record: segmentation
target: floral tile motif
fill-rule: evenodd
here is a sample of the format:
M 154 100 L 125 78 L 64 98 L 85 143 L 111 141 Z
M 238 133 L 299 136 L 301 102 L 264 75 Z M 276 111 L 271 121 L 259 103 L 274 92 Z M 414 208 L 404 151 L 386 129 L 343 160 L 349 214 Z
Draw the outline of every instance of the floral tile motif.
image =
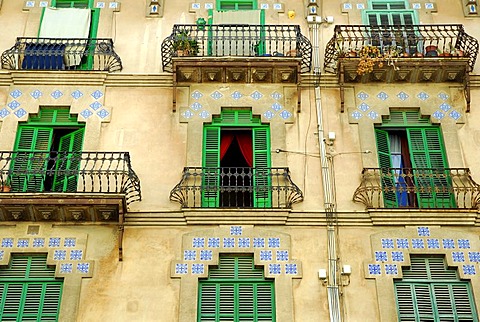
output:
M 368 264 L 368 270 L 370 275 L 381 275 L 381 268 L 380 264 Z
M 0 110 L 0 117 L 3 118 L 7 117 L 10 113 L 6 108 L 4 108 Z
M 10 92 L 10 96 L 15 99 L 16 99 L 22 95 L 23 94 L 22 91 L 18 90 L 20 89 L 15 89 L 14 91 Z
M 276 253 L 276 260 L 279 261 L 288 261 L 289 259 L 288 251 L 286 250 L 277 250 Z
M 279 248 L 280 246 L 280 238 L 275 237 L 272 237 L 268 238 L 268 247 L 273 248 Z
M 442 92 L 438 94 L 437 97 L 444 101 L 448 100 L 449 96 L 449 95 L 443 92 Z
M 432 249 L 438 249 L 440 248 L 440 244 L 438 239 L 427 239 L 427 248 Z
M 196 253 L 198 253 L 194 250 L 185 250 L 184 253 L 184 260 L 189 260 L 193 261 L 196 260 Z
M 3 260 L 4 254 L 4 250 L 0 250 L 0 260 Z
M 56 90 L 52 92 L 51 95 L 54 99 L 59 99 L 62 95 L 63 97 L 63 93 L 60 90 Z
M 365 4 L 363 3 L 357 3 L 357 9 L 360 10 L 364 10 L 365 8 Z
M 385 251 L 375 251 L 375 260 L 378 261 L 382 262 L 384 261 L 388 261 L 387 252 Z
M 478 252 L 470 252 L 468 253 L 469 261 L 472 262 L 480 263 L 480 252 L 476 251 Z
M 40 90 L 35 90 L 31 92 L 30 95 L 32 98 L 36 99 L 40 98 L 43 94 Z
M 205 238 L 201 237 L 194 237 L 192 241 L 192 247 L 195 248 L 201 248 L 205 247 Z
M 88 263 L 78 263 L 77 266 L 77 271 L 81 273 L 88 274 L 89 272 L 90 264 Z
M 429 237 L 431 233 L 430 234 L 430 230 L 429 227 L 417 227 L 417 232 L 418 236 L 423 237 Z
M 427 100 L 429 97 L 429 95 L 425 92 L 421 91 L 423 92 L 419 92 L 421 93 L 417 94 L 417 98 L 418 98 L 423 101 Z
M 186 110 L 186 111 L 182 113 L 182 116 L 187 119 L 189 119 L 193 117 L 194 115 L 190 110 Z
M 187 274 L 188 272 L 188 264 L 178 263 L 175 266 L 175 273 L 178 274 Z
M 262 98 L 263 96 L 263 94 L 258 91 L 254 91 L 250 96 L 251 97 L 255 100 L 258 100 Z
M 81 250 L 71 250 L 70 253 L 70 260 L 81 260 L 83 256 L 83 251 Z
M 96 100 L 100 99 L 103 95 L 103 94 L 100 90 L 96 90 L 90 95 Z
M 191 95 L 192 98 L 196 100 L 201 99 L 199 98 L 203 97 L 203 94 L 197 90 L 195 90 Z
M 205 261 L 209 261 L 213 259 L 213 254 L 212 250 L 201 250 L 200 253 L 200 260 Z
M 272 104 L 271 108 L 275 111 L 277 112 L 283 108 L 283 106 L 277 102 L 273 103 L 275 104 Z
M 404 101 L 408 99 L 409 97 L 410 96 L 406 93 L 402 91 L 401 92 L 397 94 L 397 96 L 400 100 Z
M 292 115 L 293 114 L 286 110 L 283 110 L 279 115 L 285 120 L 291 117 Z
M 223 97 L 223 94 L 218 91 L 213 92 L 210 96 L 214 99 L 217 100 Z
M 45 238 L 34 238 L 33 243 L 33 247 L 37 247 L 36 248 L 40 247 L 40 248 L 45 246 Z
M 444 102 L 445 103 L 443 103 L 438 107 L 445 112 L 447 112 L 452 108 L 450 104 L 449 106 L 449 104 Z
M 265 261 L 271 261 L 273 257 L 272 256 L 272 251 L 270 250 L 261 250 L 260 253 L 260 260 Z
M 62 263 L 60 266 L 60 273 L 72 273 L 73 269 L 73 264 L 69 263 Z
M 381 240 L 382 248 L 387 249 L 389 249 L 394 248 L 394 244 L 393 239 L 389 238 L 382 238 Z
M 89 109 L 85 109 L 79 114 L 86 119 L 87 119 L 91 116 L 93 115 L 93 111 L 92 113 Z
M 192 274 L 203 274 L 204 272 L 204 264 L 203 264 L 196 263 L 192 264 Z
M 235 246 L 235 239 L 233 238 L 223 238 L 223 247 L 226 248 L 234 248 Z
M 370 119 L 374 120 L 378 118 L 378 116 L 379 116 L 377 112 L 374 111 L 370 111 L 367 115 Z
M 385 273 L 388 275 L 397 275 L 398 273 L 398 268 L 397 264 L 385 264 Z
M 403 262 L 404 260 L 404 253 L 400 251 L 401 252 L 397 251 L 393 251 L 391 254 L 392 258 L 392 261 L 399 262 Z
M 419 239 L 413 238 L 412 241 L 412 248 L 415 249 L 424 249 L 425 247 L 424 241 L 423 239 Z
M 464 252 L 452 252 L 452 260 L 455 262 L 465 262 L 465 256 Z
M 64 243 L 64 247 L 75 247 L 76 245 L 76 238 L 65 238 Z
M 242 226 L 231 226 L 230 229 L 230 235 L 233 236 L 238 236 L 242 235 L 243 231 L 243 230 Z
M 453 119 L 457 121 L 461 116 L 461 115 L 458 111 L 454 110 L 452 110 L 449 114 L 449 116 Z
M 84 95 L 81 91 L 77 89 L 78 90 L 73 91 L 71 94 L 72 97 L 77 100 L 83 96 Z
M 370 106 L 367 104 L 363 102 L 364 103 L 361 103 L 358 107 L 358 109 L 364 112 L 365 112 L 370 109 Z
M 1 247 L 10 248 L 14 247 L 13 246 L 13 238 L 3 238 L 2 240 Z
M 467 239 L 458 239 L 457 244 L 458 244 L 458 248 L 461 249 L 470 249 L 470 241 Z
M 279 264 L 269 264 L 269 274 L 273 275 L 277 275 L 281 274 L 281 265 Z
M 205 119 L 209 117 L 210 115 L 210 113 L 205 110 L 203 110 L 203 111 L 199 113 L 199 116 L 203 119 Z
M 463 265 L 463 271 L 464 275 L 476 275 L 476 270 L 474 265 Z
M 14 110 L 20 106 L 21 105 L 18 101 L 14 100 L 7 104 L 8 107 L 10 107 L 10 109 Z
M 27 112 L 22 108 L 21 108 L 17 110 L 13 113 L 18 117 L 16 118 L 21 118 L 27 114 Z
M 66 258 L 66 250 L 55 250 L 53 256 L 54 260 L 65 260 Z
M 285 274 L 290 275 L 294 275 L 298 274 L 297 265 L 298 264 L 285 264 Z
M 357 94 L 357 98 L 358 98 L 363 101 L 365 101 L 368 97 L 369 99 L 369 95 L 366 93 L 362 91 L 361 92 Z
M 195 102 L 189 107 L 195 111 L 196 111 L 200 110 L 203 106 L 199 102 Z
M 264 115 L 266 119 L 271 120 L 275 115 L 272 111 L 268 110 L 262 115 Z
M 215 248 L 219 248 L 220 246 L 220 238 L 216 237 L 210 237 L 212 238 L 208 238 L 208 247 Z
M 382 91 L 383 92 L 381 92 L 377 94 L 377 98 L 378 98 L 383 101 L 385 101 L 389 97 L 386 93 Z
M 446 115 L 442 112 L 437 110 L 438 111 L 436 111 L 431 115 L 435 118 L 440 120 L 444 118 L 445 116 Z
M 49 238 L 49 245 L 47 246 L 52 247 L 60 247 L 60 238 L 58 237 L 53 237 Z
M 408 249 L 409 247 L 409 243 L 408 239 L 404 238 L 399 238 L 396 240 L 397 244 L 397 248 L 400 249 Z
M 358 111 L 354 111 L 351 115 L 353 119 L 358 120 L 361 118 L 362 118 L 363 114 Z
M 446 249 L 453 249 L 455 248 L 455 244 L 453 239 L 442 239 L 443 248 Z
M 25 238 L 21 238 L 17 240 L 17 247 L 22 248 L 30 247 L 29 246 L 29 239 Z
M 280 100 L 282 98 L 282 94 L 279 93 L 275 91 L 275 93 L 274 91 L 271 95 L 272 98 L 276 100 Z
M 104 109 L 100 110 L 102 111 L 97 112 L 97 115 L 102 119 L 106 118 L 109 114 L 109 112 Z
M 101 107 L 102 107 L 102 104 L 100 102 L 96 101 L 94 102 L 89 105 L 92 109 L 96 111 L 97 110 Z
M 243 96 L 243 94 L 238 91 L 234 91 L 231 95 L 231 96 L 234 100 L 238 100 L 242 98 Z
M 257 248 L 261 248 L 265 247 L 265 238 L 255 237 L 254 236 L 253 243 L 253 247 Z
M 239 238 L 238 241 L 238 247 L 241 248 L 249 248 L 250 246 L 250 238 Z

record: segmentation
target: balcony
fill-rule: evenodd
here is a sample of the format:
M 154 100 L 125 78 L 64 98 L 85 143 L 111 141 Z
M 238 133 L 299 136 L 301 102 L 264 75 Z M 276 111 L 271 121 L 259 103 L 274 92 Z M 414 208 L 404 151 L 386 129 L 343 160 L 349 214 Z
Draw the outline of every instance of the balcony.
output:
M 140 181 L 131 166 L 129 152 L 48 152 L 40 151 L 36 152 L 0 151 L 0 221 L 38 221 L 89 222 L 119 221 L 127 206 L 133 202 L 141 200 Z
M 197 60 L 219 59 L 228 57 L 236 63 L 247 60 L 251 62 L 273 62 L 287 59 L 294 62 L 299 60 L 301 73 L 310 71 L 312 56 L 312 47 L 310 41 L 301 33 L 300 26 L 296 25 L 234 25 L 223 24 L 219 25 L 174 25 L 172 34 L 162 41 L 162 59 L 163 71 L 174 72 L 173 59 L 182 55 L 178 50 L 178 40 L 188 38 L 193 47 L 189 54 Z
M 100 71 L 114 72 L 122 70 L 122 64 L 120 58 L 114 50 L 113 39 L 102 39 L 98 38 L 90 39 L 79 38 L 73 39 L 51 38 L 38 38 L 18 37 L 14 46 L 2 53 L 1 60 L 2 68 L 12 70 L 77 70 Z
M 477 209 L 480 204 L 480 186 L 472 178 L 468 168 L 447 168 L 443 169 L 423 168 L 364 168 L 362 172 L 362 178 L 360 186 L 356 190 L 352 199 L 356 202 L 363 203 L 367 209 L 403 208 L 422 209 L 428 208 L 433 209 Z
M 225 167 L 217 168 L 193 167 L 185 167 L 183 173 L 181 181 L 173 188 L 170 194 L 170 200 L 180 203 L 182 208 L 266 208 L 289 209 L 295 203 L 303 201 L 303 192 L 292 182 L 288 168 L 245 168 L 241 167 L 229 168 Z

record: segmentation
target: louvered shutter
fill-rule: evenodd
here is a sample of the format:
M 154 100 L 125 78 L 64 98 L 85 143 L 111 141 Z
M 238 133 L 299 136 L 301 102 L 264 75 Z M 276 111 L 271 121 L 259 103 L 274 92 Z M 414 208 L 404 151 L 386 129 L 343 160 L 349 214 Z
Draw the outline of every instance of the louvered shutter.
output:
M 427 128 L 407 128 L 407 134 L 413 168 L 416 168 L 417 175 L 415 178 L 416 184 L 420 191 L 418 193 L 419 206 L 423 208 L 449 208 L 453 207 L 452 185 L 447 176 L 446 170 L 447 166 L 439 130 L 436 126 Z
M 390 146 L 388 132 L 380 129 L 375 129 L 376 140 L 380 171 L 381 177 L 381 181 L 383 193 L 384 206 L 387 208 L 392 208 L 397 207 L 397 198 L 395 190 L 394 170 L 392 170 L 391 165 L 391 161 Z
M 58 192 L 77 192 L 78 171 L 79 171 L 82 154 L 81 152 L 83 144 L 84 128 L 82 128 L 61 137 L 59 143 L 59 149 L 57 157 L 53 187 L 53 191 Z
M 271 189 L 270 166 L 270 135 L 268 127 L 252 128 L 253 136 L 254 181 L 253 179 L 254 189 L 254 207 L 263 208 L 267 208 L 271 207 Z
M 11 180 L 12 191 L 17 192 L 42 192 L 44 189 L 44 183 L 51 145 L 53 132 L 53 128 L 47 128 L 23 126 L 19 128 L 17 136 L 14 157 L 11 167 L 12 171 Z
M 204 126 L 203 143 L 203 167 L 205 167 L 202 184 L 203 187 L 202 192 L 202 207 L 219 207 L 220 169 L 220 127 L 212 126 Z
M 0 321 L 57 321 L 58 318 L 63 282 L 54 278 L 55 269 L 46 267 L 46 261 L 47 255 L 13 255 L 10 263 L 8 267 L 0 270 Z

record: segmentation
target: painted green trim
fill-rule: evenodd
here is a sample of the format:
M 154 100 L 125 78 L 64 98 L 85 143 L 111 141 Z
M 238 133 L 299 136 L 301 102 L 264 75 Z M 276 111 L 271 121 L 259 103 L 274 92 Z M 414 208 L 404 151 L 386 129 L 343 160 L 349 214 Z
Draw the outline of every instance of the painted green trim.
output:
M 376 14 L 378 22 L 380 15 L 382 15 L 388 18 L 389 24 L 393 24 L 393 15 L 410 15 L 414 24 L 419 24 L 419 20 L 417 11 L 409 8 L 411 8 L 407 0 L 369 0 L 367 6 L 368 9 L 363 10 L 361 14 L 362 14 L 362 20 L 365 25 L 370 25 L 368 18 L 368 14 Z M 390 4 L 396 4 L 401 3 L 405 4 L 405 9 L 392 9 L 388 8 L 386 9 L 373 9 L 373 3 L 381 3 L 385 4 L 389 7 Z
M 216 6 L 217 10 L 254 10 L 258 9 L 258 1 L 256 0 L 216 0 Z M 242 9 L 242 5 L 251 5 L 251 8 L 247 9 Z M 233 5 L 235 9 L 224 9 L 224 5 L 229 7 Z

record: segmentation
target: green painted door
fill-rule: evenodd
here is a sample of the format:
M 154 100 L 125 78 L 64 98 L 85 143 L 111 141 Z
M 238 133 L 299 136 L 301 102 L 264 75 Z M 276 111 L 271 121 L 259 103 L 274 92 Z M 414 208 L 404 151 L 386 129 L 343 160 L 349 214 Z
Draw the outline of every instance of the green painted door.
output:
M 80 166 L 82 154 L 81 152 L 83 143 L 84 127 L 75 131 L 65 135 L 60 138 L 58 155 L 60 162 L 57 162 L 52 190 L 56 192 L 76 192 L 77 190 L 78 173 Z
M 203 154 L 203 165 L 205 168 L 202 183 L 202 207 L 206 207 L 210 208 L 215 207 L 219 207 L 220 185 L 220 127 L 216 126 L 206 126 L 204 127 Z
M 392 170 L 389 136 L 387 131 L 379 129 L 375 129 L 377 148 L 379 164 L 381 176 L 381 182 L 383 193 L 384 206 L 387 208 L 394 208 L 398 206 L 397 197 L 395 190 L 394 170 Z

